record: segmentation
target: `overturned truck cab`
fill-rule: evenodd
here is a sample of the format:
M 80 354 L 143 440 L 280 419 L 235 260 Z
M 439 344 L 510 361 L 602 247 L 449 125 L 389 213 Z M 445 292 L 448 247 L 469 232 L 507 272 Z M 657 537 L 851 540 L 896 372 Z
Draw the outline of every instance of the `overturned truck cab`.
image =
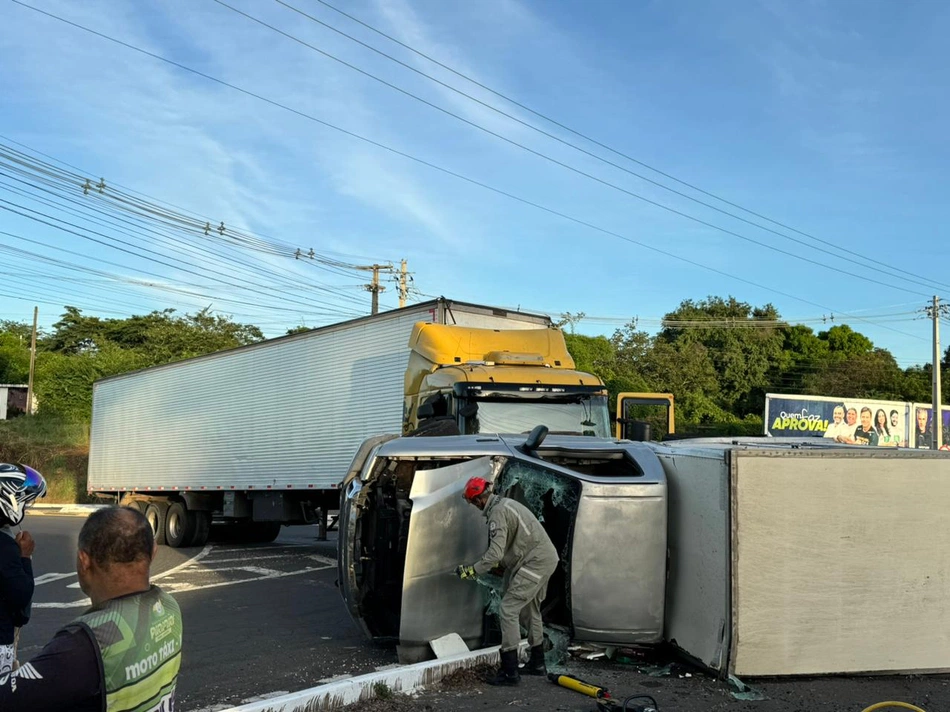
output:
M 559 553 L 560 563 L 549 584 L 542 610 L 545 623 L 567 631 L 574 640 L 606 644 L 656 643 L 662 639 L 667 558 L 667 484 L 660 462 L 648 445 L 604 438 L 552 436 L 537 444 L 527 436 L 466 435 L 441 437 L 380 437 L 367 440 L 357 453 L 341 489 L 339 556 L 340 588 L 352 617 L 371 639 L 398 644 L 400 662 L 413 662 L 431 657 L 429 641 L 457 632 L 472 649 L 499 642 L 496 622 L 491 612 L 494 593 L 492 580 L 462 581 L 453 574 L 457 565 L 474 563 L 488 547 L 488 529 L 482 513 L 465 502 L 461 494 L 468 477 L 479 476 L 492 481 L 495 492 L 524 503 L 540 520 Z

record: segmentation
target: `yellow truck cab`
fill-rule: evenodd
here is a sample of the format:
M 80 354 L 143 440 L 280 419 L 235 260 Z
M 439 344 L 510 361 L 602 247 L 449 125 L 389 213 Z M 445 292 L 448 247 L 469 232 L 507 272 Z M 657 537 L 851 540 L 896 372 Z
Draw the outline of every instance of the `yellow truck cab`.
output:
M 425 420 L 440 417 L 453 420 L 462 434 L 493 433 L 526 433 L 542 422 L 553 433 L 575 434 L 609 438 L 611 433 L 607 388 L 597 376 L 575 370 L 575 362 L 568 351 L 562 332 L 555 328 L 500 330 L 417 322 L 411 335 L 409 364 L 405 375 L 404 434 L 412 433 Z

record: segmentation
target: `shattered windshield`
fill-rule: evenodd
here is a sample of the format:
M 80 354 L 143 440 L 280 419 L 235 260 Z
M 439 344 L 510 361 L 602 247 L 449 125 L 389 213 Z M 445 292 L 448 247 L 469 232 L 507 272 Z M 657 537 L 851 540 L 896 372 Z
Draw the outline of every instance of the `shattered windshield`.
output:
M 578 402 L 556 402 L 503 400 L 495 401 L 478 400 L 477 414 L 467 419 L 465 426 L 466 434 L 491 433 L 527 433 L 540 424 L 546 426 L 551 433 L 574 434 L 606 438 L 610 436 L 609 414 L 606 396 L 594 396 Z

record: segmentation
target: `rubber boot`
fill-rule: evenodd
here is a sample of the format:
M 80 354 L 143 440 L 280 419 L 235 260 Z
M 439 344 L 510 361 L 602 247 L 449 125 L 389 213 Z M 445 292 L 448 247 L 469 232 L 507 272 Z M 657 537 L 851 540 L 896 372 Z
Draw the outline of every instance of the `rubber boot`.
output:
M 532 675 L 543 676 L 547 674 L 544 651 L 543 646 L 535 646 L 531 648 L 530 657 L 521 672 L 526 675 Z
M 488 684 L 496 686 L 513 686 L 518 684 L 520 680 L 518 668 L 518 650 L 500 652 L 501 663 L 495 676 L 488 680 Z

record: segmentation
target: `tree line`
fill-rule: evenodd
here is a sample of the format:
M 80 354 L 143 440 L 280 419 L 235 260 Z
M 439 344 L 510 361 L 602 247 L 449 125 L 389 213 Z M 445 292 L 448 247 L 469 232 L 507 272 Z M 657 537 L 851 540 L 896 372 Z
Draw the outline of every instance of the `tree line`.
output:
M 772 392 L 905 401 L 930 402 L 931 370 L 930 364 L 901 368 L 890 352 L 844 323 L 817 332 L 808 326 L 786 324 L 772 304 L 757 307 L 734 299 L 711 296 L 701 301 L 686 300 L 664 316 L 662 328 L 655 335 L 642 330 L 634 319 L 609 337 L 574 334 L 584 315 L 563 315 L 567 344 L 580 370 L 600 375 L 613 395 L 625 391 L 673 392 L 677 406 L 677 427 L 682 432 L 761 433 L 765 394 Z M 205 311 L 181 315 L 170 309 L 119 319 L 90 316 L 75 307 L 67 307 L 59 320 L 38 338 L 35 389 L 41 412 L 86 421 L 91 415 L 92 384 L 97 379 L 261 341 L 264 337 L 259 327 Z M 26 383 L 29 369 L 30 326 L 22 322 L 0 321 L 0 383 Z M 950 349 L 946 350 L 943 393 L 950 394 Z

